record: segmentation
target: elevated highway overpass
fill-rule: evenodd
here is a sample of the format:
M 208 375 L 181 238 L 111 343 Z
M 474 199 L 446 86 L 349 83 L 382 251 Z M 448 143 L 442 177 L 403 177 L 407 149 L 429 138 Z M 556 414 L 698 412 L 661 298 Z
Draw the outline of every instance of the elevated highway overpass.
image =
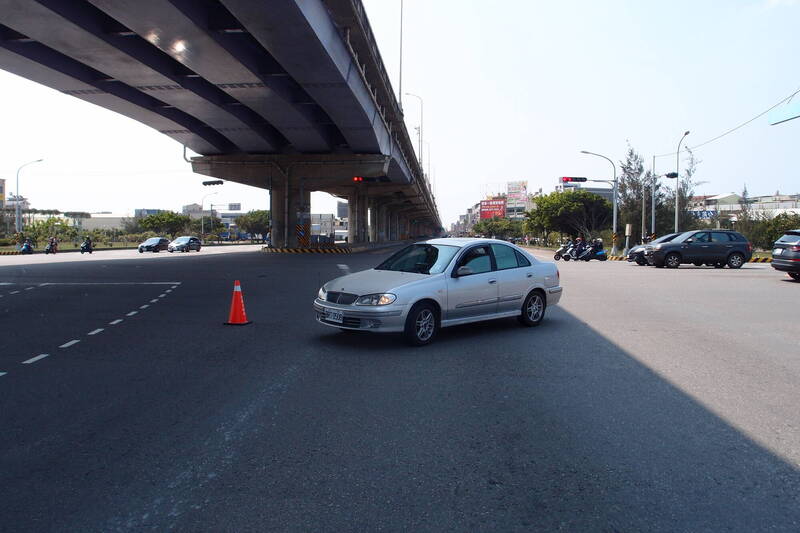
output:
M 350 242 L 395 240 L 409 235 L 437 233 L 442 227 L 430 185 L 416 157 L 361 0 L 136 0 L 0 0 L 0 68 L 140 121 L 202 155 L 190 159 L 194 172 L 270 190 L 274 245 L 305 246 L 309 232 L 310 192 L 323 191 L 349 200 Z

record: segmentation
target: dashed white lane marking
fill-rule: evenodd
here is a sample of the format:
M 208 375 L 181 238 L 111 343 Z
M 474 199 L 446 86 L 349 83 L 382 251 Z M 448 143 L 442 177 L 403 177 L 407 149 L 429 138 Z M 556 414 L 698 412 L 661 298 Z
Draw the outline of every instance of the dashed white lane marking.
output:
M 158 298 L 162 298 L 166 297 L 166 294 L 163 293 L 159 295 Z
M 104 328 L 98 328 L 88 333 L 89 336 L 92 336 L 104 331 Z
M 151 301 L 150 299 L 150 303 L 156 303 L 160 300 L 156 299 L 152 299 Z
M 82 285 L 99 286 L 108 285 L 108 286 L 131 285 L 146 285 L 150 286 L 157 285 L 173 285 L 180 282 L 169 281 L 164 282 L 47 282 L 39 284 L 39 286 L 84 286 Z
M 67 348 L 72 346 L 80 342 L 80 340 L 71 340 L 60 346 L 58 347 L 61 348 Z
M 0 377 L 1 377 L 7 374 L 6 372 L 0 372 Z
M 31 364 L 35 362 L 45 358 L 49 356 L 49 354 L 41 354 L 39 355 L 22 362 L 22 364 Z
M 140 305 L 139 309 L 145 309 L 149 307 L 149 304 L 145 304 L 141 306 Z
M 165 293 L 171 293 L 172 291 L 172 289 L 169 289 L 165 290 Z
M 127 312 L 126 316 L 133 316 L 137 314 L 139 312 L 137 311 L 132 311 L 128 313 Z
M 345 273 L 349 273 L 350 271 L 350 267 L 346 264 L 337 264 L 337 266 L 341 271 Z
M 124 319 L 117 319 L 109 323 L 109 325 L 116 325 L 124 321 L 122 320 Z
M 23 290 L 30 291 L 28 290 L 32 290 L 36 287 L 28 287 Z
M 21 291 L 12 291 L 8 294 L 15 295 L 13 294 L 17 294 Z
M 177 285 L 173 286 L 170 288 L 173 289 L 173 290 L 177 288 Z

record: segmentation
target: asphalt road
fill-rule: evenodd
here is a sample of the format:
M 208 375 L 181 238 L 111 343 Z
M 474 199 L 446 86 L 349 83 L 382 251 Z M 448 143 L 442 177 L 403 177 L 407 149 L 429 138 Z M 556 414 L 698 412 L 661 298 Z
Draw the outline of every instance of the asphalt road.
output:
M 525 329 L 511 319 L 448 329 L 429 347 L 410 349 L 393 336 L 342 333 L 314 323 L 311 303 L 320 282 L 338 275 L 343 264 L 355 271 L 376 264 L 387 252 L 341 255 L 285 255 L 250 252 L 205 254 L 94 256 L 88 261 L 13 263 L 13 256 L 0 262 L 0 435 L 0 531 L 532 531 L 797 531 L 800 527 L 800 416 L 797 411 L 800 368 L 796 318 L 799 286 L 765 265 L 748 265 L 739 271 L 689 268 L 664 270 L 613 262 L 559 263 L 565 295 L 539 328 Z M 241 280 L 251 326 L 224 327 L 234 279 Z

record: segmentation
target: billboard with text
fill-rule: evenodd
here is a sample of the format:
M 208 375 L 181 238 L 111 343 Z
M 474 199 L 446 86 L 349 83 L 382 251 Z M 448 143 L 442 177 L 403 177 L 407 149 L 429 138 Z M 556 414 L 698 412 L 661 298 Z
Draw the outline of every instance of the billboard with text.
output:
M 505 218 L 506 214 L 506 198 L 499 198 L 495 199 L 484 200 L 480 202 L 480 219 L 489 219 L 497 217 L 501 218 Z

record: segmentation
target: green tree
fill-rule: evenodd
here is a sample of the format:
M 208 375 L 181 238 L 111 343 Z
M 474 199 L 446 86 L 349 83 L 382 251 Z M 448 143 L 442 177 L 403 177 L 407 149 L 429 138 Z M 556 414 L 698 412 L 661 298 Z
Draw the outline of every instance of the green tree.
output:
M 164 233 L 174 237 L 185 230 L 189 226 L 190 220 L 188 216 L 169 211 L 165 211 L 160 213 L 154 214 L 143 218 L 140 223 L 141 227 L 146 230 L 158 233 Z
M 270 210 L 253 210 L 239 217 L 237 217 L 235 221 L 241 231 L 252 234 L 250 236 L 261 235 L 263 239 L 270 230 L 271 224 Z
M 612 208 L 611 203 L 600 196 L 581 189 L 577 189 L 570 191 L 558 191 L 537 198 L 536 208 L 529 216 L 531 226 L 544 228 L 548 231 L 555 231 L 573 236 L 582 236 L 589 238 L 608 228 L 611 222 Z

